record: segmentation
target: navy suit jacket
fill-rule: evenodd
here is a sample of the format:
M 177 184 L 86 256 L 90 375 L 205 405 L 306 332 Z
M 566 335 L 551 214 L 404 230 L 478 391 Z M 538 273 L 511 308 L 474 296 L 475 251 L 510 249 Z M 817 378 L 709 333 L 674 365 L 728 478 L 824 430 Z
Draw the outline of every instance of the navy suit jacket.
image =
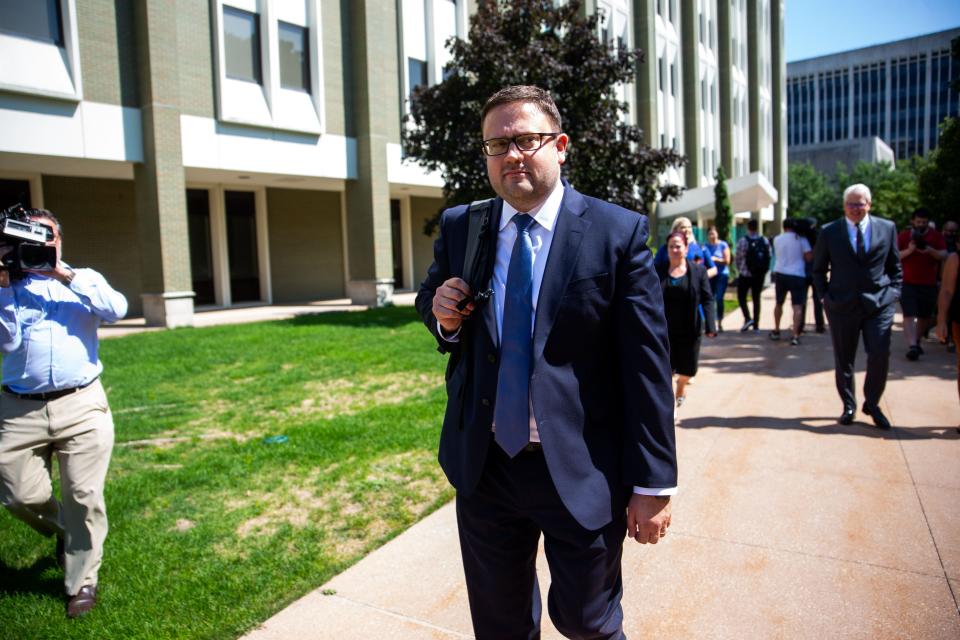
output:
M 812 270 L 814 283 L 826 309 L 834 313 L 871 315 L 880 309 L 896 302 L 900 297 L 902 282 L 902 270 L 896 239 L 896 227 L 892 221 L 870 216 L 870 245 L 863 262 L 858 259 L 849 238 L 845 217 L 834 221 L 824 227 L 816 243 Z
M 533 335 L 532 404 L 550 476 L 564 505 L 581 525 L 593 531 L 609 523 L 625 506 L 634 485 L 662 489 L 677 486 L 672 381 L 661 288 L 647 243 L 648 224 L 645 216 L 579 193 L 567 185 L 560 209 L 538 299 Z M 416 305 L 427 327 L 436 336 L 439 350 L 452 354 L 447 370 L 447 403 L 438 458 L 452 486 L 467 497 L 478 484 L 490 445 L 498 374 L 499 341 L 491 304 L 478 311 L 462 325 L 459 342 L 449 342 L 439 336 L 431 305 L 435 290 L 448 278 L 462 276 L 468 229 L 467 206 L 446 209 L 441 218 L 440 234 L 434 245 L 435 260 L 419 290 Z M 489 241 L 496 243 L 503 202 L 498 197 L 494 202 Z M 493 259 L 484 280 L 489 280 Z

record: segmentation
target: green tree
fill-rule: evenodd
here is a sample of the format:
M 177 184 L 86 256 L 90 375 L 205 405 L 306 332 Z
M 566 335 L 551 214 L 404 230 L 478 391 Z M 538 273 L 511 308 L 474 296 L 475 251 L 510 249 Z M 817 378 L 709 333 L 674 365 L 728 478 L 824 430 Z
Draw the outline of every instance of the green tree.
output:
M 486 175 L 485 163 L 480 150 L 481 136 L 479 114 L 487 98 L 502 87 L 520 84 L 537 85 L 551 92 L 571 141 L 563 174 L 578 190 L 647 214 L 658 199 L 669 200 L 680 195 L 681 187 L 660 182 L 667 168 L 684 164 L 685 158 L 671 149 L 652 149 L 643 142 L 641 129 L 623 122 L 626 105 L 617 99 L 616 86 L 632 81 L 643 56 L 640 51 L 602 42 L 598 36 L 598 15 L 582 16 L 580 0 L 556 4 L 551 0 L 480 0 L 476 13 L 471 17 L 468 40 L 452 39 L 447 43 L 452 55 L 443 83 L 414 90 L 403 144 L 407 155 L 430 170 L 440 171 L 444 179 L 444 196 L 447 206 L 493 196 Z M 431 234 L 439 217 L 427 223 L 426 233 Z
M 838 217 L 841 210 L 841 194 L 830 177 L 819 171 L 811 163 L 795 163 L 789 165 L 788 172 L 789 198 L 789 216 L 794 217 L 813 217 L 822 225 Z
M 726 185 L 727 176 L 722 165 L 717 168 L 714 191 L 715 199 L 715 213 L 714 224 L 717 230 L 719 239 L 731 243 L 730 234 L 730 229 L 732 222 L 732 217 L 731 206 Z
M 941 123 L 938 147 L 930 154 L 928 163 L 919 170 L 919 195 L 921 203 L 942 219 L 957 219 L 960 208 L 960 119 L 948 118 Z

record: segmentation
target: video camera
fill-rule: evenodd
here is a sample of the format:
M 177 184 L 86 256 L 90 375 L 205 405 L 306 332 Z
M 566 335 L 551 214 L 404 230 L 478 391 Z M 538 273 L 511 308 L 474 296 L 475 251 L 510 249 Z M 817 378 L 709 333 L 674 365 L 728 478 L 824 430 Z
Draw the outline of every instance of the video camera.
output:
M 42 215 L 41 210 L 24 208 L 21 204 L 17 203 L 0 212 L 0 246 L 12 247 L 10 251 L 0 259 L 0 268 L 8 270 L 12 279 L 23 279 L 26 270 L 49 271 L 55 269 L 58 260 L 56 247 L 45 245 L 55 237 L 51 226 L 31 220 L 31 218 Z
M 915 228 L 912 231 L 912 239 L 915 245 L 916 249 L 921 251 L 927 249 L 926 234 L 926 230 L 920 231 Z

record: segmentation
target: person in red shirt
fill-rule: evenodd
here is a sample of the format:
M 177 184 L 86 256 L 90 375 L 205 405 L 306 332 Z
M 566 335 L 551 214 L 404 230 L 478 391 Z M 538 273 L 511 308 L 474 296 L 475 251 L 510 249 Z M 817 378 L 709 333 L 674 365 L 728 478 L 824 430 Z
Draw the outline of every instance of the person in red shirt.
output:
M 946 246 L 943 236 L 929 225 L 930 213 L 926 208 L 919 208 L 911 215 L 911 227 L 900 232 L 898 236 L 898 247 L 903 268 L 903 285 L 901 303 L 903 314 L 903 329 L 908 348 L 906 356 L 910 360 L 915 361 L 924 353 L 918 339 L 931 327 L 937 295 L 937 280 L 940 264 L 946 257 Z

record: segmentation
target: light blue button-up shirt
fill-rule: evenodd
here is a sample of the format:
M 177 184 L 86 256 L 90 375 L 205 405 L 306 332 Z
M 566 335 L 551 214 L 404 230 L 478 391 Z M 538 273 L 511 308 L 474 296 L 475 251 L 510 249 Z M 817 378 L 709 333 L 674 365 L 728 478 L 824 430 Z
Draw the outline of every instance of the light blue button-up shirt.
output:
M 856 238 L 858 225 L 863 236 L 864 248 L 865 253 L 869 251 L 871 244 L 871 232 L 870 217 L 868 213 L 858 224 L 853 223 L 849 218 L 845 217 L 849 240 L 855 254 L 857 250 L 857 243 Z
M 98 356 L 97 330 L 101 322 L 111 323 L 122 318 L 127 313 L 127 302 L 124 296 L 110 287 L 102 275 L 91 269 L 77 269 L 71 283 L 66 285 L 53 278 L 31 274 L 7 287 L 0 287 L 0 349 L 3 353 L 2 383 L 18 393 L 40 393 L 72 388 L 88 384 L 99 376 L 103 368 Z

